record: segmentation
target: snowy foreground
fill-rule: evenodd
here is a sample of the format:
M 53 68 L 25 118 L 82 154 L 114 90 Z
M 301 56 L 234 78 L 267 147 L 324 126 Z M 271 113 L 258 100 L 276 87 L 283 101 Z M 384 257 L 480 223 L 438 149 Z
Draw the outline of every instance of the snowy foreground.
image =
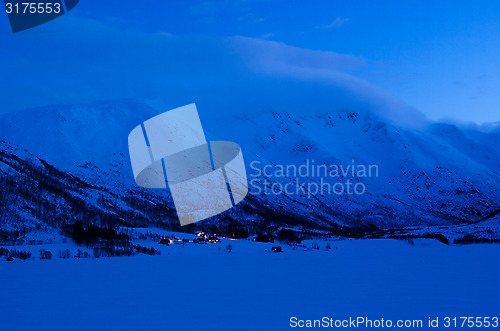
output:
M 417 241 L 413 246 L 404 241 L 386 240 L 351 240 L 330 242 L 331 250 L 325 250 L 326 242 L 318 242 L 320 249 L 306 250 L 302 247 L 296 250 L 284 244 L 282 253 L 269 252 L 273 244 L 256 243 L 245 240 L 224 240 L 220 243 L 204 245 L 194 244 L 164 246 L 149 242 L 144 243 L 162 250 L 162 256 L 139 255 L 135 257 L 39 260 L 15 263 L 0 262 L 0 280 L 2 285 L 0 305 L 0 330 L 275 330 L 290 329 L 290 317 L 301 319 L 320 319 L 325 316 L 336 319 L 363 316 L 373 319 L 422 319 L 426 325 L 429 317 L 443 316 L 500 316 L 500 269 L 498 265 L 500 245 L 447 246 L 433 240 Z M 228 244 L 233 245 L 230 253 L 225 249 Z

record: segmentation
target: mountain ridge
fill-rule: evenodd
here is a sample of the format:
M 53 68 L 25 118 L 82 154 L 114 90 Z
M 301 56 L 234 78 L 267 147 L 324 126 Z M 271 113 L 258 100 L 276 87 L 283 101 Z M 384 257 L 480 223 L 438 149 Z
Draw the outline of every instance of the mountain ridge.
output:
M 396 228 L 426 225 L 450 225 L 476 221 L 500 208 L 500 152 L 485 141 L 496 139 L 495 133 L 482 133 L 475 138 L 474 132 L 462 130 L 453 125 L 434 123 L 424 130 L 399 127 L 386 122 L 370 111 L 361 109 L 337 111 L 319 110 L 296 114 L 273 109 L 221 118 L 214 114 L 207 114 L 199 109 L 207 138 L 234 141 L 242 147 L 249 177 L 263 182 L 264 176 L 256 176 L 250 162 L 258 161 L 262 166 L 291 165 L 300 166 L 308 160 L 327 165 L 364 164 L 377 164 L 381 174 L 372 178 L 347 178 L 361 182 L 366 186 L 366 194 L 359 196 L 320 194 L 283 194 L 269 195 L 257 194 L 247 197 L 248 204 L 235 209 L 234 213 L 246 211 L 241 223 L 250 223 L 255 219 L 264 220 L 267 216 L 259 215 L 259 209 L 274 213 L 280 224 L 307 224 L 326 229 L 330 228 L 375 226 L 379 228 Z M 68 173 L 85 182 L 121 192 L 135 191 L 143 193 L 135 184 L 128 158 L 127 135 L 136 125 L 166 110 L 139 100 L 119 100 L 77 105 L 43 107 L 23 112 L 0 115 L 0 138 L 18 145 L 60 170 Z M 269 178 L 271 184 L 285 185 L 296 180 L 318 184 L 322 179 L 332 185 L 346 178 Z M 161 191 L 155 190 L 154 195 L 169 208 L 173 206 L 168 190 Z M 205 223 L 216 223 L 221 220 L 215 219 Z

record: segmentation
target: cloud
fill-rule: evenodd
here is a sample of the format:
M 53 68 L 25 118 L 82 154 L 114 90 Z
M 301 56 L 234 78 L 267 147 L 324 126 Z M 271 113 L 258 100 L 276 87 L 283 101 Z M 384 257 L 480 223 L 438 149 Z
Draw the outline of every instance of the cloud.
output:
M 456 80 L 452 82 L 453 85 L 457 87 L 464 87 L 467 85 L 465 82 L 461 81 L 458 81 Z
M 270 41 L 238 36 L 236 37 L 228 38 L 236 50 L 246 62 L 256 70 L 263 71 L 281 71 L 289 69 L 293 71 L 294 68 L 311 68 L 331 70 L 349 71 L 361 68 L 365 66 L 366 62 L 363 58 L 347 54 L 340 54 L 329 51 L 320 51 L 290 46 L 280 42 Z
M 487 122 L 479 124 L 474 122 L 463 121 L 451 118 L 445 118 L 441 121 L 456 126 L 462 130 L 466 130 L 477 131 L 487 133 L 500 133 L 500 121 L 494 122 Z
M 411 123 L 423 121 L 423 116 L 392 95 L 354 76 L 350 73 L 368 65 L 362 58 L 346 54 L 313 50 L 290 46 L 283 43 L 245 37 L 176 36 L 169 33 L 146 33 L 135 30 L 117 28 L 92 19 L 73 15 L 53 22 L 49 29 L 54 33 L 42 34 L 38 33 L 10 34 L 0 36 L 0 41 L 8 52 L 2 52 L 0 64 L 0 84 L 6 87 L 0 97 L 1 111 L 14 111 L 32 107 L 64 103 L 82 103 L 97 100 L 127 98 L 152 99 L 162 98 L 170 108 L 196 102 L 206 113 L 221 114 L 240 112 L 251 112 L 272 108 L 295 112 L 308 112 L 312 109 L 333 111 L 337 109 L 369 109 L 390 120 Z
M 270 33 L 266 33 L 262 35 L 261 35 L 260 39 L 269 39 L 275 36 L 275 33 L 273 32 L 268 32 Z
M 336 17 L 334 21 L 333 21 L 329 24 L 326 25 L 316 26 L 316 28 L 321 29 L 328 29 L 337 28 L 341 26 L 345 23 L 349 21 L 349 18 Z

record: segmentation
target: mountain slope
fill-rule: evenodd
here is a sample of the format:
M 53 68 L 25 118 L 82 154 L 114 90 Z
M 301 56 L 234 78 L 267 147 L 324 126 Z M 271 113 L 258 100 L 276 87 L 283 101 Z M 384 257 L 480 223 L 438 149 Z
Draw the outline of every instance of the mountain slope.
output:
M 238 223 L 269 222 L 327 229 L 337 229 L 343 226 L 353 227 L 374 226 L 381 228 L 398 228 L 420 225 L 445 225 L 466 223 L 476 221 L 500 208 L 500 152 L 485 142 L 495 138 L 496 133 L 476 135 L 445 124 L 435 124 L 426 129 L 402 128 L 389 123 L 368 110 L 363 109 L 339 111 L 317 110 L 295 114 L 280 110 L 265 110 L 248 114 L 235 112 L 234 116 L 221 118 L 198 109 L 208 138 L 235 141 L 242 147 L 249 177 L 251 194 L 246 198 L 245 203 L 221 216 L 201 223 L 216 224 L 225 216 Z M 15 143 L 62 171 L 67 172 L 93 186 L 104 187 L 110 192 L 120 192 L 122 200 L 131 192 L 140 192 L 138 196 L 153 195 L 171 211 L 173 205 L 167 190 L 142 190 L 135 185 L 128 158 L 127 135 L 139 123 L 171 108 L 160 108 L 137 100 L 120 100 L 83 105 L 53 106 L 0 116 L 0 139 Z M 308 164 L 349 167 L 359 165 L 376 166 L 376 175 L 360 177 L 358 172 L 338 176 L 296 175 L 275 176 L 275 171 L 281 165 L 299 167 Z M 263 194 L 262 188 L 283 187 L 288 183 L 327 183 L 331 186 L 348 181 L 364 184 L 366 192 L 360 195 L 315 193 L 310 190 L 276 194 Z M 266 176 L 261 172 L 266 166 L 271 176 Z M 167 222 L 175 221 L 175 214 L 171 217 Z
M 424 130 L 397 127 L 381 120 L 371 112 L 362 110 L 341 112 L 315 111 L 298 116 L 273 110 L 238 117 L 230 126 L 234 130 L 226 135 L 246 146 L 251 146 L 254 153 L 278 164 L 287 165 L 291 164 L 300 165 L 313 160 L 317 163 L 348 165 L 353 164 L 378 165 L 378 176 L 358 179 L 366 185 L 366 193 L 360 196 L 328 195 L 320 197 L 323 202 L 340 212 L 347 212 L 349 225 L 372 223 L 381 226 L 392 227 L 427 224 L 453 224 L 477 220 L 496 209 L 500 202 L 500 152 L 488 145 L 468 138 L 456 127 L 444 124 L 435 124 Z M 218 125 L 225 126 L 221 120 Z M 320 180 L 316 177 L 309 180 Z
M 0 182 L 2 186 L 0 193 L 0 240 L 11 240 L 21 238 L 28 240 L 37 240 L 41 238 L 60 238 L 71 235 L 72 226 L 77 222 L 87 226 L 116 229 L 123 226 L 130 227 L 155 227 L 178 231 L 193 231 L 197 229 L 228 235 L 239 229 L 246 229 L 254 233 L 267 229 L 272 225 L 282 224 L 286 223 L 311 229 L 321 229 L 318 224 L 308 219 L 292 215 L 287 216 L 259 203 L 251 196 L 236 208 L 203 222 L 181 229 L 170 197 L 162 190 L 150 190 L 134 187 L 125 188 L 114 185 L 109 186 L 94 184 L 81 179 L 68 172 L 61 171 L 44 160 L 10 143 L 0 141 Z M 322 230 L 332 230 L 336 227 L 329 227 Z
M 86 182 L 66 172 L 60 171 L 45 161 L 25 151 L 10 143 L 0 142 L 0 181 L 2 185 L 0 211 L 2 220 L 1 227 L 2 231 L 17 231 L 21 236 L 37 231 L 44 232 L 59 231 L 67 225 L 79 221 L 85 224 L 90 224 L 103 227 L 130 226 L 143 226 L 149 224 L 161 223 L 173 219 L 175 212 L 167 206 L 157 197 L 146 192 L 126 191 L 118 191 Z

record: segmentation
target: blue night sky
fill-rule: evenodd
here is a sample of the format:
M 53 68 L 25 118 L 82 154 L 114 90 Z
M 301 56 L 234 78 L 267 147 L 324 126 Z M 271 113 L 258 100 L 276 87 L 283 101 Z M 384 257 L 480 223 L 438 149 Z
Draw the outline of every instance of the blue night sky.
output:
M 222 98 L 260 98 L 263 106 L 276 106 L 274 98 L 280 99 L 286 108 L 287 91 L 298 93 L 304 91 L 304 103 L 317 107 L 327 107 L 327 88 L 333 89 L 333 100 L 346 107 L 350 105 L 341 94 L 368 95 L 384 99 L 393 106 L 400 100 L 433 120 L 451 120 L 481 123 L 499 121 L 500 87 L 500 1 L 432 1 L 298 1 L 294 0 L 200 1 L 117 1 L 82 0 L 75 9 L 61 18 L 27 31 L 11 34 L 6 15 L 0 15 L 0 39 L 2 43 L 0 77 L 2 112 L 44 105 L 129 97 L 140 98 L 172 98 L 173 105 Z

